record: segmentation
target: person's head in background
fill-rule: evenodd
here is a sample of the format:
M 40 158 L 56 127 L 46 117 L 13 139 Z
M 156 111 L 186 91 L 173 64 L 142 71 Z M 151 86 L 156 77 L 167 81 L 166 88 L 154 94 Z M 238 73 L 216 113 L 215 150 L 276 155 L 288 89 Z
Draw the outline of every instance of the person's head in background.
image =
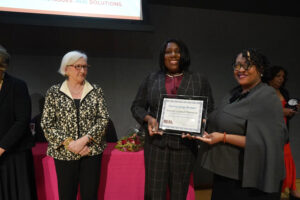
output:
M 248 48 L 243 50 L 238 54 L 234 60 L 233 64 L 234 76 L 237 81 L 244 91 L 247 91 L 251 89 L 261 82 L 261 78 L 264 71 L 268 68 L 269 64 L 269 63 L 266 57 L 259 51 L 255 49 L 251 48 Z
M 268 70 L 267 70 L 264 72 L 263 81 L 271 86 L 276 89 L 280 89 L 285 87 L 285 84 L 287 80 L 287 76 L 288 74 L 286 70 L 281 66 L 276 66 L 278 65 L 270 67 Z
M 0 79 L 1 79 L 3 74 L 7 69 L 9 65 L 10 57 L 10 56 L 6 50 L 1 44 L 0 46 Z
M 180 73 L 184 71 L 188 71 L 188 69 L 190 65 L 190 57 L 189 52 L 187 47 L 182 41 L 175 39 L 169 39 L 165 41 L 161 47 L 159 57 L 159 63 L 161 71 L 162 71 L 169 74 L 173 74 Z

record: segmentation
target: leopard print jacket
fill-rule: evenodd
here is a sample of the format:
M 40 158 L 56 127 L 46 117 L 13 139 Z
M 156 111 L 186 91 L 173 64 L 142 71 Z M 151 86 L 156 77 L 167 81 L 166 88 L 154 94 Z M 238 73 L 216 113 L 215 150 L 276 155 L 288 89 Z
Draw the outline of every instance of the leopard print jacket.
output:
M 75 104 L 67 85 L 67 80 L 61 84 L 53 85 L 47 92 L 41 121 L 41 125 L 45 134 L 45 136 L 49 143 L 47 151 L 47 155 L 59 160 L 78 160 L 82 157 L 78 154 L 75 154 L 65 149 L 62 143 L 65 139 L 70 137 L 75 140 L 85 135 L 89 135 L 92 139 L 89 145 L 91 151 L 90 156 L 101 154 L 106 146 L 105 136 L 104 136 L 109 117 L 102 89 L 96 85 L 92 85 L 86 81 L 84 87 L 79 109 L 79 116 L 77 116 L 77 112 Z M 78 119 L 79 123 L 76 123 Z

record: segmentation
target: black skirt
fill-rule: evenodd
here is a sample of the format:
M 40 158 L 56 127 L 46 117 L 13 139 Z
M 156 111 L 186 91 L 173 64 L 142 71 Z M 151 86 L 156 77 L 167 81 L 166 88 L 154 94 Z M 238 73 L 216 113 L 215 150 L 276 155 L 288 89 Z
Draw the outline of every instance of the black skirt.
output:
M 0 158 L 0 200 L 37 200 L 34 174 L 34 170 L 33 159 L 31 150 L 25 150 L 25 151 L 13 153 L 6 154 L 4 153 Z
M 236 180 L 215 174 L 214 176 L 213 185 L 212 195 L 211 200 L 264 200 L 280 200 L 281 193 L 279 187 L 277 193 L 267 193 L 259 190 L 255 188 L 243 188 L 240 180 Z

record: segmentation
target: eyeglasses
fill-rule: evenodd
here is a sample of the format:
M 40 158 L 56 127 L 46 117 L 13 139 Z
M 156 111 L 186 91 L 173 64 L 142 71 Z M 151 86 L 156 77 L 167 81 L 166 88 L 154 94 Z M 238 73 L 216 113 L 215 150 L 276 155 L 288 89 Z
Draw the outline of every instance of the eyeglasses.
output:
M 91 66 L 89 65 L 66 65 L 69 66 L 73 67 L 77 70 L 82 70 L 80 69 L 86 70 Z
M 248 70 L 254 66 L 253 64 L 245 64 L 243 65 L 239 63 L 235 64 L 233 64 L 233 69 L 237 71 L 239 71 L 242 67 L 244 70 Z
M 176 55 L 180 55 L 180 51 L 179 50 L 171 51 L 167 51 L 169 50 L 165 51 L 165 55 L 172 55 L 174 53 Z

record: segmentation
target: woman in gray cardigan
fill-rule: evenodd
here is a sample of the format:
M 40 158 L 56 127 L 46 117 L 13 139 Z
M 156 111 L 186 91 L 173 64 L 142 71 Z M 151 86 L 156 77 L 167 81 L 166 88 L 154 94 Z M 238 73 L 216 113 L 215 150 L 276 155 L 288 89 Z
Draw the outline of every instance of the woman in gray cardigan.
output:
M 220 106 L 210 116 L 208 122 L 209 134 L 205 133 L 203 137 L 196 137 L 199 139 L 211 145 L 203 156 L 203 167 L 214 172 L 214 178 L 212 199 L 216 200 L 221 199 L 233 199 L 231 200 L 246 199 L 280 199 L 281 185 L 285 175 L 284 170 L 283 147 L 286 140 L 287 133 L 283 118 L 282 106 L 273 88 L 261 82 L 261 75 L 268 64 L 265 57 L 258 51 L 254 49 L 246 49 L 237 55 L 233 65 L 233 70 L 234 76 L 239 85 L 230 92 L 223 100 Z

